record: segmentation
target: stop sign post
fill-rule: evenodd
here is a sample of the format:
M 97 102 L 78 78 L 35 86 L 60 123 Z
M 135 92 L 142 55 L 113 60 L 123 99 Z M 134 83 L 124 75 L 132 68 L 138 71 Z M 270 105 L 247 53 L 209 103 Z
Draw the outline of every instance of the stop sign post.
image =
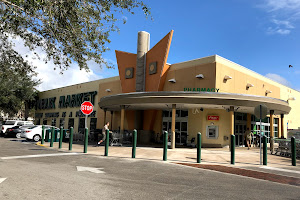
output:
M 254 110 L 255 117 L 260 119 L 260 132 L 259 130 L 260 136 L 260 165 L 262 165 L 261 147 L 262 147 L 261 143 L 262 135 L 262 119 L 266 117 L 267 113 L 267 108 L 268 110 L 267 106 L 266 106 L 262 104 L 257 106 L 256 106 Z
M 87 116 L 91 114 L 93 111 L 93 105 L 92 103 L 88 101 L 84 101 L 81 105 L 81 111 L 84 115 L 85 113 L 86 118 L 85 116 L 85 128 L 87 128 Z

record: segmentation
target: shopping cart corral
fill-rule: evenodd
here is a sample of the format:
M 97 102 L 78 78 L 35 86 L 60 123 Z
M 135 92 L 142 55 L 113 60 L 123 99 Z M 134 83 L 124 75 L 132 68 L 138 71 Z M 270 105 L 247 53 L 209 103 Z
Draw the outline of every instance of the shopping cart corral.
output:
M 274 142 L 277 143 L 278 143 L 278 147 L 274 149 L 274 155 L 278 155 L 287 157 L 291 157 L 291 140 L 289 139 L 274 139 Z M 300 158 L 300 141 L 298 140 L 296 140 L 296 157 L 299 158 Z

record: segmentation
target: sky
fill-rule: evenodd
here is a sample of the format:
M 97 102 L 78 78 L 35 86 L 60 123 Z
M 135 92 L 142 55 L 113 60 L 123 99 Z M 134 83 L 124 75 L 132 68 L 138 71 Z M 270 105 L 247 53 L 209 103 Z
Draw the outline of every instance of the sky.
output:
M 172 64 L 204 57 L 216 54 L 232 61 L 278 82 L 300 91 L 300 0 L 194 0 L 180 1 L 176 0 L 143 0 L 151 9 L 153 20 L 145 17 L 141 10 L 136 9 L 134 15 L 125 12 L 117 16 L 123 19 L 127 19 L 127 23 L 123 25 L 121 20 L 117 24 L 120 29 L 119 33 L 115 32 L 110 35 L 111 43 L 107 45 L 111 50 L 102 56 L 115 65 L 115 69 L 100 68 L 95 62 L 89 61 L 90 72 L 80 71 L 78 65 L 74 64 L 61 75 L 58 71 L 54 71 L 53 63 L 44 64 L 42 60 L 36 59 L 30 51 L 22 46 L 22 41 L 17 41 L 16 48 L 22 55 L 28 55 L 28 59 L 37 66 L 38 78 L 42 79 L 42 83 L 37 89 L 41 91 L 109 77 L 118 76 L 115 50 L 119 50 L 136 53 L 138 31 L 146 31 L 150 33 L 150 49 L 170 31 L 174 30 L 171 46 L 167 63 Z M 40 52 L 42 58 L 44 53 Z M 294 66 L 289 69 L 289 65 Z

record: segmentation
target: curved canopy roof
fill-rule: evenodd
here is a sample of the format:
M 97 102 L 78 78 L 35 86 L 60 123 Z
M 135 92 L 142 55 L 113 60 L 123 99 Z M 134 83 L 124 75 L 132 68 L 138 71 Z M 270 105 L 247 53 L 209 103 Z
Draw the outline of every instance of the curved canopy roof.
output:
M 279 99 L 268 97 L 251 95 L 227 93 L 199 92 L 168 91 L 163 91 L 161 92 L 142 92 L 126 93 L 102 97 L 99 103 L 100 108 L 113 111 L 116 110 L 120 110 L 120 105 L 125 105 L 125 109 L 132 110 L 149 110 L 147 109 L 166 110 L 172 108 L 172 104 L 176 104 L 176 109 L 190 109 L 194 108 L 213 109 L 224 109 L 226 110 L 233 106 L 235 111 L 247 113 L 254 113 L 254 108 L 261 104 L 267 105 L 268 111 L 273 109 L 275 114 L 288 114 L 291 109 L 288 102 Z

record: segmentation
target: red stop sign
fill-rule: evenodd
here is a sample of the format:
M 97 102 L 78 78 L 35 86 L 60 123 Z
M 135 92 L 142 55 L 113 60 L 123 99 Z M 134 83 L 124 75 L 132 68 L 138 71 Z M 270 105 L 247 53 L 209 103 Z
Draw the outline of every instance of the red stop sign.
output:
M 81 110 L 83 114 L 88 115 L 92 113 L 93 111 L 93 106 L 91 102 L 87 101 L 86 101 L 82 103 L 81 106 Z

